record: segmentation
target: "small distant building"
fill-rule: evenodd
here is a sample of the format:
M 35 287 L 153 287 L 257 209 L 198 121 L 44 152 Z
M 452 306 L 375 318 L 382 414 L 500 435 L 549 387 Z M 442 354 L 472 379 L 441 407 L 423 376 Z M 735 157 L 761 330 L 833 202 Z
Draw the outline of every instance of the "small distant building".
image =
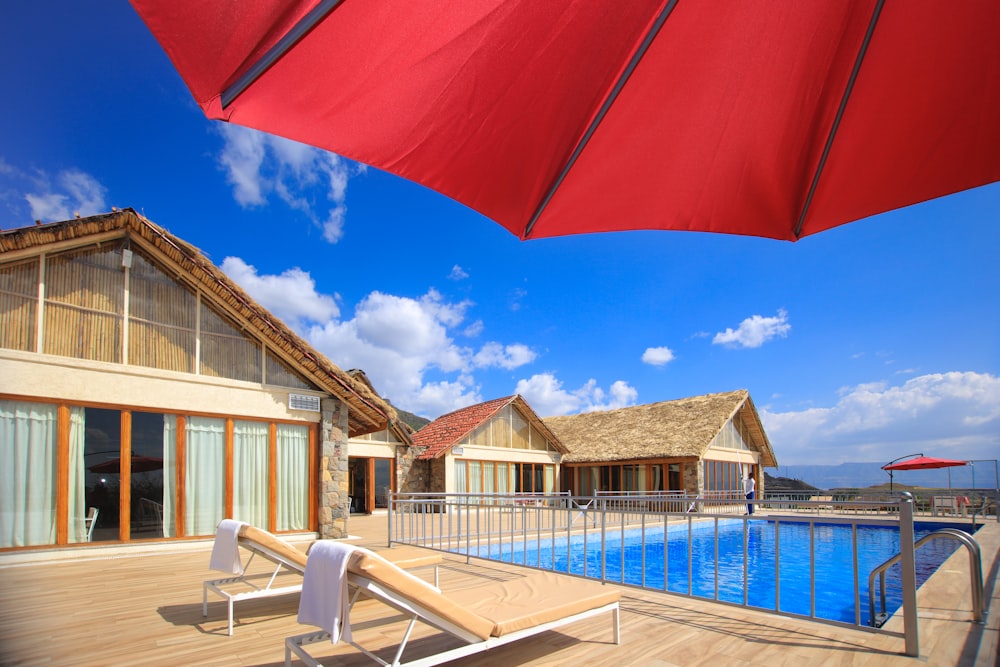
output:
M 356 514 L 370 514 L 377 510 L 387 509 L 390 494 L 408 488 L 405 481 L 412 461 L 411 447 L 414 430 L 410 425 L 399 419 L 393 419 L 387 427 L 378 431 L 349 438 L 348 475 L 348 492 L 350 499 L 350 512 Z M 366 374 L 357 368 L 347 372 L 355 380 L 362 383 L 375 393 L 375 389 Z
M 560 490 L 559 463 L 568 450 L 535 413 L 521 396 L 515 395 L 470 406 L 442 416 L 417 431 L 412 438 L 418 464 L 424 465 L 422 482 L 412 484 L 408 490 L 426 492 L 503 494 L 524 493 L 552 493 Z
M 594 495 L 599 492 L 682 492 L 687 495 L 729 497 L 741 492 L 743 475 L 750 475 L 757 481 L 758 498 L 763 492 L 763 467 L 777 467 L 776 458 L 748 392 L 740 390 L 606 411 L 545 418 L 544 422 L 568 452 L 562 459 L 564 489 L 576 495 Z

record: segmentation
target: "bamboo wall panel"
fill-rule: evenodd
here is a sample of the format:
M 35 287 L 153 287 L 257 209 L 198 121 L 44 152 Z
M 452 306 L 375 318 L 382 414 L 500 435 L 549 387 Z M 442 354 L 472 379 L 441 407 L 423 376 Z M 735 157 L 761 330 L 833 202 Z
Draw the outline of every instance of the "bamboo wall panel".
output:
M 88 248 L 52 256 L 46 261 L 44 351 L 49 354 L 101 361 L 120 362 L 124 293 L 124 272 L 121 267 L 120 249 Z
M 51 302 L 45 304 L 45 331 L 44 352 L 48 354 L 107 362 L 120 362 L 122 357 L 121 352 L 121 316 L 101 314 Z
M 34 351 L 36 347 L 36 328 L 39 260 L 0 267 L 0 347 L 25 351 Z
M 203 303 L 201 310 L 201 374 L 254 382 L 262 382 L 261 351 L 260 344 L 245 337 L 235 325 Z
M 266 357 L 266 383 L 272 385 L 304 389 L 312 389 L 315 388 L 299 376 L 280 360 L 272 354 L 269 350 Z
M 200 328 L 198 298 L 196 292 L 135 249 L 127 272 L 122 263 L 121 241 L 111 245 L 93 245 L 47 256 L 45 269 L 43 353 L 113 363 L 123 363 L 124 326 L 128 326 L 128 364 L 260 383 L 265 380 L 261 343 L 206 303 L 201 303 Z M 37 350 L 38 258 L 0 268 L 0 347 L 28 351 Z M 314 387 L 270 351 L 266 354 L 267 384 L 308 390 Z M 196 350 L 200 333 L 201 363 L 196 367 Z M 124 313 L 126 287 L 129 295 L 127 325 Z
M 195 294 L 143 256 L 136 254 L 129 277 L 130 300 L 129 305 L 129 364 L 168 370 L 193 373 L 195 369 L 196 318 L 197 298 Z

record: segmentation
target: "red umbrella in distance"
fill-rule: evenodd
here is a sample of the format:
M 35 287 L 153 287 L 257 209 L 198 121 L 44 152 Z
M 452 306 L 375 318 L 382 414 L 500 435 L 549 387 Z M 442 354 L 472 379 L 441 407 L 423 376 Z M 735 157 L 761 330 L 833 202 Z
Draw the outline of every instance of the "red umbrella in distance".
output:
M 163 459 L 157 457 L 131 456 L 131 471 L 135 473 L 159 470 L 163 469 Z M 93 465 L 88 468 L 91 472 L 109 474 L 119 474 L 121 467 L 121 458 L 116 458 Z
M 920 454 L 906 460 L 897 460 L 883 466 L 882 469 L 888 471 L 890 475 L 890 493 L 892 490 L 893 472 L 897 470 L 905 470 L 926 469 L 947 468 L 966 465 L 967 461 L 928 457 Z M 951 487 L 950 470 L 948 477 L 949 483 L 949 490 Z
M 590 232 L 647 229 L 707 231 L 795 240 L 854 220 L 1000 180 L 1000 3 L 995 0 L 846 0 L 701 2 L 694 0 L 270 0 L 130 0 L 209 118 L 235 123 L 323 148 L 425 185 L 491 218 L 522 239 Z
M 899 470 L 932 469 L 967 465 L 967 461 L 929 457 L 921 455 L 915 458 L 886 465 L 881 468 L 884 470 Z

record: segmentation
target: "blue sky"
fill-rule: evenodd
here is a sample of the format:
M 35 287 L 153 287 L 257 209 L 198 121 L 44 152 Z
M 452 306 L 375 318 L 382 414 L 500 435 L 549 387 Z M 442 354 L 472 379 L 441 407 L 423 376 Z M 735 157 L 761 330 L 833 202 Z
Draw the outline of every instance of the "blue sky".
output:
M 859 461 L 885 462 L 912 452 L 963 459 L 996 459 L 1000 446 L 1000 188 L 997 184 L 867 219 L 792 243 L 764 239 L 682 232 L 634 232 L 520 241 L 497 224 L 427 189 L 328 153 L 204 118 L 164 54 L 127 2 L 19 4 L 7 9 L 0 30 L 0 84 L 6 93 L 0 111 L 0 229 L 130 207 L 199 248 L 240 284 L 342 368 L 364 368 L 380 392 L 399 407 L 431 418 L 475 402 L 521 393 L 541 416 L 607 409 L 746 387 L 760 411 L 781 466 Z

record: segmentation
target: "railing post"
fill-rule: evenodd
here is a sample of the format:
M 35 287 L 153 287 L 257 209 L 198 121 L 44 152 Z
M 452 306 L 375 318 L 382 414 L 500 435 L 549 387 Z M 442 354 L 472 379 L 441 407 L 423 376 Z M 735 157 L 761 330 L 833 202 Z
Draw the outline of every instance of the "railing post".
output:
M 919 657 L 918 614 L 917 610 L 916 587 L 913 509 L 914 505 L 912 494 L 903 491 L 900 503 L 899 521 L 900 527 L 901 585 L 902 589 L 905 645 L 905 655 L 912 657 Z
M 387 531 L 388 535 L 387 546 L 391 548 L 393 539 L 393 514 L 396 500 L 394 492 L 389 491 L 388 504 L 389 509 L 388 514 Z

